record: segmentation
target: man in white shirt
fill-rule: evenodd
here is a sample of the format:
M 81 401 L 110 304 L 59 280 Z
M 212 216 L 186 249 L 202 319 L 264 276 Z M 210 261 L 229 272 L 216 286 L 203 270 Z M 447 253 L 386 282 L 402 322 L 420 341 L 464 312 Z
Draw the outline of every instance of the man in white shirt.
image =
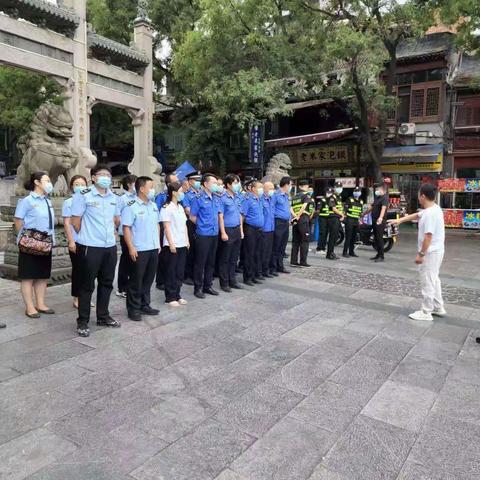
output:
M 399 224 L 418 219 L 418 248 L 415 263 L 419 265 L 419 273 L 423 299 L 421 309 L 409 315 L 413 320 L 433 321 L 432 315 L 441 316 L 446 316 L 442 295 L 439 273 L 444 254 L 445 232 L 443 212 L 439 206 L 434 202 L 437 190 L 433 184 L 422 184 L 418 194 L 418 199 L 422 209 L 421 211 L 404 217 L 398 220 L 392 220 L 388 223 Z

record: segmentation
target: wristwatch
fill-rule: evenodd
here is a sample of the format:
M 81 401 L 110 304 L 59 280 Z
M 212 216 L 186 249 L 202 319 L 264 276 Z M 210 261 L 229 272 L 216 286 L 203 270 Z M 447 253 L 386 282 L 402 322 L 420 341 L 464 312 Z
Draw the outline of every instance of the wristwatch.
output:
M 425 252 L 421 251 L 419 251 L 418 254 L 419 256 L 424 257 L 425 257 Z

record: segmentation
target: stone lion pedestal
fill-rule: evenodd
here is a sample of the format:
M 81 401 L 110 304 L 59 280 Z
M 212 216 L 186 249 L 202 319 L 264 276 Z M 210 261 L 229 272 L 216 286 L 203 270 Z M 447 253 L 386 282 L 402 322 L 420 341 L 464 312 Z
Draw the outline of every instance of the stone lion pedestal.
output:
M 56 245 L 53 249 L 52 258 L 52 271 L 51 278 L 49 283 L 56 284 L 69 282 L 71 278 L 71 266 L 66 237 L 64 230 L 62 212 L 62 207 L 65 197 L 50 197 L 55 213 L 55 227 Z M 4 264 L 0 266 L 1 271 L 4 277 L 18 281 L 18 248 L 16 244 L 16 235 L 13 223 L 13 219 L 16 206 L 18 202 L 22 197 L 11 197 L 10 206 L 1 206 L 1 221 L 12 223 L 12 228 L 8 235 L 8 243 L 5 250 L 4 259 Z

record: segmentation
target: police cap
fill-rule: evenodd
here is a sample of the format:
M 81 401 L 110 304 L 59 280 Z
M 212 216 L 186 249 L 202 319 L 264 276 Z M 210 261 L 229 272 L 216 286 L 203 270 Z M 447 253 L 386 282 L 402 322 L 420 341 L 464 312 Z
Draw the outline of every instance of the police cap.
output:
M 354 192 L 361 192 L 361 188 L 358 186 L 354 188 Z
M 199 171 L 194 171 L 196 172 L 192 172 L 186 175 L 186 178 L 189 180 L 200 180 L 202 176 L 201 172 Z
M 300 186 L 308 186 L 310 183 L 308 179 L 303 179 L 298 182 L 299 187 Z
M 332 187 L 328 187 L 326 193 L 328 194 L 332 194 L 334 193 L 334 189 Z
M 336 182 L 335 183 L 335 187 L 338 188 L 343 188 L 343 184 L 339 181 L 338 181 Z

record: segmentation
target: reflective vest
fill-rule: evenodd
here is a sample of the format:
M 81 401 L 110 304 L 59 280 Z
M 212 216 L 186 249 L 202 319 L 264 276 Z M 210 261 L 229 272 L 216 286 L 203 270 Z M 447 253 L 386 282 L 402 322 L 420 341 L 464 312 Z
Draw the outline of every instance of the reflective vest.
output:
M 298 215 L 304 204 L 305 203 L 307 203 L 307 206 L 304 212 L 304 214 L 310 215 L 312 212 L 313 206 L 311 201 L 308 197 L 305 202 L 305 197 L 306 193 L 300 192 L 292 198 L 291 205 L 293 211 L 295 215 Z
M 319 198 L 318 207 L 317 207 L 319 211 L 319 216 L 322 217 L 328 217 L 329 213 L 329 208 L 328 206 L 326 197 L 322 196 L 320 197 Z
M 359 219 L 363 211 L 363 207 L 364 203 L 363 200 L 356 200 L 355 198 L 351 197 L 348 201 L 348 206 L 347 217 L 353 218 L 355 219 Z
M 336 206 L 337 210 L 343 214 L 344 210 L 344 209 L 341 196 L 339 195 L 335 195 L 337 202 Z

